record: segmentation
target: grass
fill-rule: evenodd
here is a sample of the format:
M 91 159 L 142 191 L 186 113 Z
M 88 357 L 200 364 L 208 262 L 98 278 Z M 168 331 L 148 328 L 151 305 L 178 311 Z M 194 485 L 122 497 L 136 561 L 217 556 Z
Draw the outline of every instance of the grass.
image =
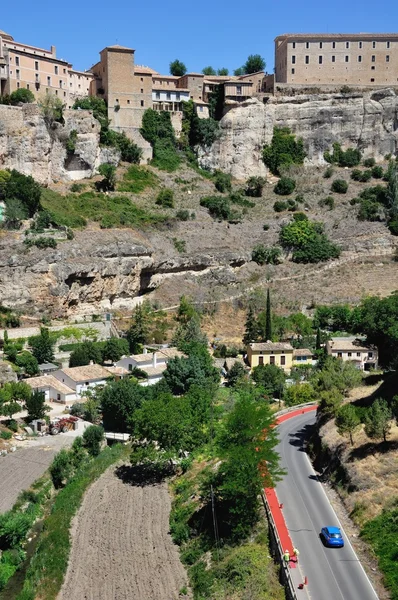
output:
M 158 177 L 147 169 L 135 165 L 131 165 L 123 176 L 123 180 L 117 185 L 117 190 L 123 192 L 140 193 L 148 187 L 153 188 L 158 184 Z
M 68 561 L 71 546 L 70 531 L 72 519 L 80 507 L 85 492 L 92 483 L 114 463 L 129 456 L 130 448 L 122 445 L 115 445 L 104 449 L 98 457 L 84 464 L 69 483 L 56 496 L 51 513 L 45 520 L 43 530 L 34 556 L 29 567 L 22 592 L 18 596 L 17 600 L 33 600 L 39 595 L 41 600 L 55 600 L 61 588 Z
M 99 222 L 102 229 L 123 226 L 137 227 L 162 222 L 164 217 L 156 215 L 136 206 L 129 198 L 121 196 L 109 196 L 100 193 L 88 192 L 77 195 L 64 196 L 48 189 L 43 189 L 41 202 L 44 208 L 49 211 L 54 221 L 59 225 L 63 225 L 73 228 L 84 228 L 89 221 Z

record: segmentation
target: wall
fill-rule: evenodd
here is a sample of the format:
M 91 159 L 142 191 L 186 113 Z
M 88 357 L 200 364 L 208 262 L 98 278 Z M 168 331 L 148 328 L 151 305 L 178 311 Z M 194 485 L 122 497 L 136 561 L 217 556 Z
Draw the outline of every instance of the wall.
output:
M 274 357 L 275 361 L 274 364 L 279 367 L 286 371 L 290 371 L 292 366 L 293 354 L 292 352 L 289 353 L 285 352 L 283 353 L 275 351 L 254 351 L 248 346 L 248 360 L 252 369 L 260 365 L 259 357 L 263 357 L 263 364 L 265 365 L 271 363 L 271 357 Z M 281 365 L 281 359 L 282 355 L 285 359 L 285 365 Z

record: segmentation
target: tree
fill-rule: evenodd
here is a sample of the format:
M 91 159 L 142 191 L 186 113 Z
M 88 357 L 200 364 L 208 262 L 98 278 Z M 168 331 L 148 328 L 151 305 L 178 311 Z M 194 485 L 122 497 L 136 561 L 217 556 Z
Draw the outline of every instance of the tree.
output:
M 281 262 L 281 249 L 275 246 L 268 248 L 262 245 L 263 244 L 258 244 L 253 248 L 252 253 L 252 260 L 260 265 L 268 264 L 272 264 L 276 265 Z
M 20 88 L 10 93 L 10 103 L 13 105 L 17 105 L 20 103 L 32 103 L 35 101 L 35 97 L 32 91 L 25 88 Z
M 103 360 L 108 360 L 113 362 L 117 362 L 124 355 L 128 355 L 129 351 L 129 345 L 127 340 L 113 337 L 106 341 L 103 352 Z
M 31 376 L 37 375 L 39 373 L 38 362 L 36 358 L 28 351 L 24 351 L 16 356 L 16 360 L 15 361 L 18 367 L 20 367 L 24 371 L 26 375 Z
M 245 326 L 245 332 L 243 338 L 243 344 L 247 345 L 257 340 L 258 336 L 258 330 L 256 320 L 252 306 L 249 306 L 246 319 Z
M 46 93 L 41 96 L 38 101 L 38 104 L 41 110 L 44 119 L 48 127 L 52 127 L 55 122 L 64 123 L 63 114 L 63 110 L 64 106 L 61 99 L 51 93 Z
M 252 374 L 252 378 L 258 386 L 263 387 L 266 393 L 273 397 L 281 398 L 284 390 L 286 377 L 284 371 L 274 364 L 267 364 L 265 365 L 260 365 L 254 368 Z
M 100 426 L 95 425 L 91 425 L 84 430 L 83 437 L 83 444 L 86 449 L 91 456 L 98 456 L 100 452 L 101 443 L 104 438 L 104 429 Z
M 168 362 L 166 371 L 164 373 L 164 379 L 173 394 L 178 395 L 186 393 L 192 385 L 196 385 L 205 387 L 209 383 L 219 383 L 220 379 L 220 375 L 217 369 L 213 365 L 212 360 L 206 348 L 202 348 L 201 350 L 191 354 L 189 357 L 176 357 Z
M 279 238 L 282 246 L 288 250 L 293 250 L 293 261 L 300 263 L 314 263 L 338 257 L 341 251 L 340 247 L 330 242 L 324 232 L 324 228 L 322 223 L 310 221 L 308 218 L 301 218 L 296 214 L 292 222 L 286 225 L 282 226 Z
M 202 346 L 206 347 L 208 342 L 206 334 L 201 331 L 199 315 L 196 315 L 186 323 L 181 323 L 176 330 L 173 337 L 173 343 L 180 351 L 189 353 L 192 347 Z
M 135 410 L 141 407 L 142 403 L 146 396 L 146 390 L 135 381 L 123 379 L 109 383 L 103 390 L 101 394 L 101 403 L 103 419 L 103 424 L 106 431 L 125 433 L 129 431 L 130 427 L 129 422 Z
M 272 321 L 271 308 L 270 293 L 268 288 L 267 290 L 267 297 L 266 312 L 266 316 L 265 337 L 265 341 L 271 341 L 272 339 Z
M 12 393 L 10 384 L 5 384 L 0 390 L 0 414 L 12 419 L 14 414 L 20 411 L 21 409 L 20 405 L 16 401 Z
M 365 434 L 372 439 L 382 439 L 385 443 L 387 440 L 387 436 L 391 429 L 392 411 L 386 400 L 379 398 L 374 401 L 371 407 L 367 409 L 365 416 Z
M 278 195 L 288 195 L 292 194 L 296 186 L 296 184 L 295 180 L 289 177 L 287 177 L 283 176 L 274 187 L 274 193 Z
M 222 67 L 224 68 L 220 68 L 217 70 L 217 74 L 220 76 L 227 76 L 229 75 L 229 71 L 228 68 Z
M 318 414 L 322 415 L 326 419 L 334 418 L 338 412 L 342 404 L 343 400 L 343 395 L 337 388 L 333 387 L 329 390 L 320 392 L 319 395 Z
M 148 307 L 141 305 L 137 305 L 133 311 L 131 324 L 126 336 L 129 346 L 130 352 L 133 354 L 138 354 L 147 340 L 149 333 L 149 316 Z
M 5 209 L 4 220 L 5 225 L 7 229 L 11 229 L 15 230 L 20 229 L 23 220 L 27 218 L 27 213 L 21 201 L 13 198 L 7 200 Z
M 203 74 L 209 76 L 214 76 L 216 75 L 216 71 L 215 70 L 212 66 L 208 66 L 204 68 L 203 67 L 202 72 Z
M 258 54 L 253 55 L 249 55 L 249 56 L 246 62 L 243 66 L 244 72 L 246 74 L 250 74 L 260 72 L 264 70 L 266 65 L 265 60 Z
M 284 399 L 286 406 L 292 406 L 306 403 L 315 401 L 317 399 L 317 395 L 313 387 L 310 383 L 302 383 L 300 384 L 295 384 L 286 389 L 284 395 Z
M 12 170 L 9 178 L 6 183 L 5 191 L 6 205 L 8 201 L 7 199 L 12 199 L 19 200 L 24 208 L 24 211 L 30 219 L 34 215 L 40 207 L 41 189 L 40 185 L 30 176 L 26 176 L 16 170 Z
M 306 155 L 304 149 L 303 141 L 300 138 L 296 140 L 295 136 L 288 127 L 274 127 L 272 140 L 270 145 L 265 145 L 263 151 L 263 161 L 273 174 L 277 175 L 281 175 L 281 168 L 286 167 L 292 164 L 303 164 Z
M 261 197 L 262 195 L 263 189 L 266 183 L 266 179 L 260 176 L 252 176 L 246 181 L 245 195 L 252 197 Z
M 245 74 L 245 70 L 243 66 L 242 67 L 238 67 L 238 68 L 234 70 L 234 76 L 241 76 Z
M 30 396 L 25 402 L 25 408 L 28 412 L 28 419 L 31 421 L 37 419 L 45 419 L 46 413 L 50 411 L 50 407 L 46 406 L 45 401 L 45 394 L 35 389 Z
M 100 182 L 101 189 L 105 191 L 111 191 L 115 189 L 116 183 L 116 167 L 109 163 L 104 163 L 99 166 L 98 170 L 99 174 L 105 178 Z
M 351 361 L 343 361 L 333 357 L 327 356 L 321 365 L 322 367 L 314 376 L 314 383 L 320 391 L 329 391 L 336 389 L 341 393 L 345 395 L 349 392 L 348 391 L 361 384 L 362 380 L 362 374 Z
M 80 344 L 78 346 L 75 350 L 71 353 L 69 361 L 69 367 L 74 367 L 88 365 L 92 362 L 95 364 L 100 364 L 103 362 L 102 355 L 100 348 L 97 343 L 86 340 Z
M 59 453 L 55 457 L 52 462 L 49 469 L 51 478 L 54 486 L 57 489 L 61 488 L 71 475 L 73 466 L 71 462 L 71 458 L 67 450 L 61 449 Z
M 316 341 L 316 349 L 317 351 L 321 350 L 321 331 L 319 327 L 317 328 Z
M 176 320 L 180 323 L 186 324 L 192 319 L 199 316 L 190 298 L 184 295 L 180 296 L 180 301 L 176 316 Z
M 29 343 L 32 349 L 32 353 L 37 360 L 39 364 L 50 362 L 54 361 L 54 354 L 53 350 L 54 344 L 54 340 L 50 335 L 49 329 L 41 326 L 40 331 L 40 335 L 29 338 Z
M 234 387 L 244 380 L 247 375 L 246 370 L 244 366 L 240 361 L 236 361 L 228 372 L 226 378 L 229 386 Z
M 184 63 L 177 59 L 173 61 L 172 61 L 169 66 L 170 74 L 174 76 L 180 77 L 186 74 L 187 70 L 187 69 Z
M 394 221 L 398 218 L 398 169 L 397 164 L 393 165 L 389 170 L 387 190 L 386 195 L 388 206 L 390 219 Z
M 392 366 L 394 369 L 398 363 L 398 294 L 394 292 L 391 296 L 381 299 L 374 297 L 366 298 L 361 304 L 355 314 L 356 320 L 354 327 L 354 331 L 361 332 L 367 336 L 367 342 L 377 347 L 379 351 L 379 356 L 380 364 L 386 367 Z
M 361 421 L 359 416 L 353 404 L 345 404 L 339 408 L 336 417 L 336 424 L 337 430 L 340 435 L 348 435 L 350 440 L 351 445 L 353 445 L 353 435 L 356 430 L 358 430 L 361 425 Z

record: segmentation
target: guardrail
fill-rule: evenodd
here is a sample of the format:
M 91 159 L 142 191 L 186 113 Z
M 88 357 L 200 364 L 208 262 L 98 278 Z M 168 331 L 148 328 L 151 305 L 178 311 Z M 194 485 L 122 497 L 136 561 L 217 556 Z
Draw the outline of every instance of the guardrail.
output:
M 315 401 L 311 401 L 313 402 L 302 403 L 302 404 L 292 406 L 281 410 L 274 413 L 274 416 L 281 416 L 290 412 L 296 411 L 309 406 L 317 406 L 319 402 Z
M 271 552 L 274 557 L 277 556 L 281 566 L 280 573 L 281 581 L 285 588 L 286 600 L 299 600 L 298 595 L 297 597 L 295 586 L 293 582 L 289 568 L 284 562 L 283 557 L 284 550 L 282 548 L 275 523 L 264 491 L 263 490 L 261 495 L 269 526 L 270 538 L 270 544 Z

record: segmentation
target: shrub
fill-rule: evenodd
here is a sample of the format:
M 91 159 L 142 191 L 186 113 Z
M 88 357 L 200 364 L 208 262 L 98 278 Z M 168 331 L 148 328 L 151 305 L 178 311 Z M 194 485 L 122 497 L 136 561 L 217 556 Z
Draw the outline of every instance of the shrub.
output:
M 217 190 L 222 193 L 231 191 L 232 187 L 231 182 L 231 175 L 220 171 L 216 171 L 215 173 L 214 180 L 214 184 Z
M 77 130 L 73 129 L 69 134 L 69 136 L 66 142 L 66 149 L 69 154 L 73 154 L 75 152 L 77 137 L 78 135 Z
M 33 246 L 35 246 L 41 249 L 50 248 L 56 249 L 57 245 L 57 241 L 53 238 L 41 237 L 37 237 L 35 238 L 31 238 L 24 240 L 24 244 L 29 248 Z
M 160 191 L 158 195 L 156 200 L 156 204 L 165 207 L 173 208 L 174 206 L 174 191 L 168 188 L 165 188 Z
M 187 221 L 190 219 L 190 215 L 189 211 L 185 209 L 180 209 L 182 210 L 177 211 L 176 216 L 177 219 L 181 221 Z
M 288 205 L 287 202 L 279 200 L 274 203 L 273 208 L 275 211 L 276 212 L 282 212 L 288 209 Z
M 334 244 L 330 242 L 324 232 L 323 224 L 311 221 L 307 219 L 295 219 L 294 221 L 282 227 L 280 235 L 280 242 L 282 246 L 287 249 L 293 250 L 293 261 L 301 263 L 314 263 L 324 261 L 333 258 L 337 258 L 340 254 L 340 248 Z
M 109 163 L 104 163 L 99 166 L 98 170 L 99 174 L 105 178 L 99 183 L 98 187 L 102 190 L 105 191 L 111 191 L 115 189 L 116 183 L 116 167 Z
M 275 127 L 273 133 L 273 137 L 270 145 L 265 145 L 263 151 L 263 161 L 273 174 L 280 175 L 280 167 L 294 164 L 303 164 L 305 156 L 303 141 L 300 139 L 295 140 L 295 137 L 287 127 Z
M 360 206 L 357 217 L 361 221 L 376 221 L 380 220 L 381 214 L 381 207 L 379 203 L 374 201 L 363 198 L 362 197 L 359 201 Z
M 341 87 L 340 92 L 340 93 L 345 94 L 349 94 L 353 91 L 352 90 L 349 86 L 345 85 Z
M 12 432 L 10 431 L 2 430 L 0 433 L 0 438 L 4 440 L 8 440 L 12 438 Z
M 296 186 L 296 183 L 294 179 L 287 177 L 281 177 L 281 178 L 274 188 L 274 193 L 278 195 L 290 195 L 294 190 Z
M 348 184 L 345 180 L 339 179 L 335 179 L 332 184 L 331 189 L 333 192 L 341 194 L 345 194 L 347 192 L 348 188 Z
M 371 173 L 372 173 L 372 177 L 376 179 L 382 179 L 384 175 L 384 172 L 382 167 L 378 165 L 373 167 Z
M 210 215 L 215 218 L 227 220 L 231 217 L 231 210 L 230 203 L 229 199 L 224 197 L 214 196 L 209 196 L 207 197 L 203 197 L 200 201 L 200 205 L 206 207 L 209 211 Z
M 232 204 L 236 204 L 245 207 L 249 208 L 253 208 L 256 204 L 253 202 L 248 200 L 243 196 L 241 191 L 236 191 L 231 193 L 230 192 L 229 199 Z
M 10 102 L 12 105 L 16 105 L 20 103 L 33 103 L 35 99 L 35 97 L 32 91 L 25 88 L 19 88 L 11 93 L 10 96 Z
M 252 252 L 252 260 L 260 265 L 269 264 L 279 264 L 281 255 L 281 250 L 279 247 L 275 247 L 267 248 L 260 244 L 255 246 Z
M 74 193 L 78 193 L 82 192 L 85 187 L 85 185 L 84 184 L 76 183 L 76 182 L 72 184 L 70 188 L 70 191 Z
M 320 207 L 327 207 L 330 209 L 328 210 L 333 210 L 335 205 L 334 200 L 335 199 L 331 196 L 329 196 L 325 198 L 320 200 L 318 203 Z
M 270 229 L 270 225 L 268 224 L 264 224 L 263 226 L 263 230 L 266 231 L 268 231 Z
M 389 231 L 393 234 L 393 235 L 398 236 L 398 220 L 397 219 L 389 221 L 388 226 Z
M 257 176 L 253 176 L 248 179 L 246 183 L 245 194 L 252 197 L 261 197 L 266 182 L 265 178 Z
M 301 203 L 300 204 L 305 202 L 305 199 L 303 195 L 302 194 L 298 194 L 295 199 L 296 204 L 297 203 Z
M 354 169 L 351 173 L 351 177 L 354 181 L 363 182 L 367 182 L 371 179 L 372 175 L 372 171 L 370 170 L 362 171 L 358 169 Z
M 63 486 L 65 482 L 69 477 L 72 471 L 71 457 L 66 449 L 62 449 L 55 457 L 53 461 L 50 466 L 50 474 L 54 487 L 58 489 Z
M 361 154 L 360 150 L 356 149 L 350 148 L 345 151 L 343 151 L 339 143 L 333 143 L 333 153 L 327 152 L 324 153 L 324 159 L 328 162 L 337 164 L 342 167 L 353 167 L 359 165 L 361 160 Z
M 332 166 L 328 166 L 323 175 L 323 178 L 327 179 L 332 177 L 333 173 L 334 175 L 334 170 Z
M 184 253 L 186 250 L 186 241 L 184 240 L 180 240 L 177 238 L 173 238 L 173 243 L 176 250 L 180 253 Z
M 84 445 L 88 452 L 92 456 L 98 456 L 100 452 L 100 445 L 104 437 L 104 430 L 101 426 L 91 425 L 84 430 L 83 437 L 83 441 Z
M 364 159 L 363 164 L 365 167 L 370 168 L 374 167 L 375 165 L 375 160 L 373 157 L 371 158 Z

